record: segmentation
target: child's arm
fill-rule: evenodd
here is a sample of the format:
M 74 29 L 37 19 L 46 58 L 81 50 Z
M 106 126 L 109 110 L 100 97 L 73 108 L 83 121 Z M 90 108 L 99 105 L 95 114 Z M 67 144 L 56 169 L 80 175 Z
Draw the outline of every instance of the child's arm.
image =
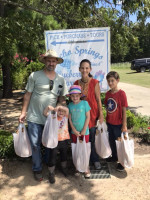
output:
M 81 132 L 81 135 L 85 135 L 86 131 L 87 128 L 90 120 L 90 109 L 87 113 L 86 111 L 86 119 L 84 125 L 84 126 Z
M 49 113 L 49 111 L 53 111 L 54 109 L 54 107 L 53 106 L 49 106 L 45 108 L 43 114 L 47 117 Z
M 60 109 L 63 110 L 65 113 L 65 115 L 68 119 L 69 115 L 69 109 L 67 107 L 63 106 L 58 106 L 54 109 L 56 112 Z
M 71 118 L 71 114 L 69 114 L 69 122 L 72 130 L 77 137 L 81 136 L 80 135 L 80 132 L 76 130 L 72 122 Z
M 122 132 L 127 132 L 126 118 L 126 107 L 123 107 L 122 110 L 123 119 L 122 122 L 122 130 L 121 128 Z

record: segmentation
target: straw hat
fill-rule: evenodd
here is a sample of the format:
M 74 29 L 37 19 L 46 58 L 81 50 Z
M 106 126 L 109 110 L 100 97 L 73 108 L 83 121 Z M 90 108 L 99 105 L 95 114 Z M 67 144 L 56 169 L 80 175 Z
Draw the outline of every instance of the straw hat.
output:
M 49 57 L 50 58 L 57 58 L 58 62 L 58 64 L 64 63 L 63 62 L 64 60 L 62 58 L 58 57 L 57 52 L 56 54 L 55 50 L 51 49 L 49 50 L 45 53 L 45 54 L 40 56 L 39 59 L 39 61 L 45 64 L 45 58 Z

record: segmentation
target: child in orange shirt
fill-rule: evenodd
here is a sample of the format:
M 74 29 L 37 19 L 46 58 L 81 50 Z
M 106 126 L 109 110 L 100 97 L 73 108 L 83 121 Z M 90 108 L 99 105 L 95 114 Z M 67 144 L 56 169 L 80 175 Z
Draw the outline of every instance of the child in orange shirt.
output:
M 64 176 L 67 176 L 67 147 L 68 145 L 67 140 L 71 138 L 70 137 L 68 129 L 68 118 L 69 112 L 68 108 L 59 104 L 58 104 L 56 108 L 52 107 L 53 106 L 48 106 L 44 111 L 44 115 L 47 116 L 49 115 L 49 112 L 57 112 L 57 120 L 59 121 L 58 136 L 58 144 L 56 148 L 49 148 L 49 154 L 50 154 L 48 163 L 49 175 L 49 181 L 51 184 L 55 183 L 55 168 L 57 155 L 58 149 L 60 152 L 61 164 L 62 174 L 63 172 Z

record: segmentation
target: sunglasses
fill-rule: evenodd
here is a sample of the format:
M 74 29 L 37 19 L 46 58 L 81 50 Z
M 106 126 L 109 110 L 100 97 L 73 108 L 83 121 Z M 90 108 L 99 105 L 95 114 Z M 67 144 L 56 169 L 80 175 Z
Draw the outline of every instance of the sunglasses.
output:
M 49 86 L 50 92 L 53 88 L 54 82 L 55 81 L 51 80 L 50 79 Z

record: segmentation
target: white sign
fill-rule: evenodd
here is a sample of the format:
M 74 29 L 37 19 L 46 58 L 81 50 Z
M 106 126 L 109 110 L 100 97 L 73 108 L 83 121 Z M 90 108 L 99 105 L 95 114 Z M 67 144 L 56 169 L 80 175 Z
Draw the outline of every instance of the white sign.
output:
M 109 71 L 110 61 L 110 28 L 89 28 L 87 29 L 73 29 L 61 30 L 45 31 L 46 50 L 53 49 L 57 52 L 58 55 L 64 59 L 64 63 L 57 65 L 56 72 L 64 77 L 67 83 L 68 89 L 76 80 L 81 78 L 81 75 L 79 71 L 79 64 L 82 59 L 87 59 L 91 61 L 92 65 L 92 69 L 91 73 L 95 79 L 99 80 L 102 93 L 108 89 L 107 82 L 105 77 Z

